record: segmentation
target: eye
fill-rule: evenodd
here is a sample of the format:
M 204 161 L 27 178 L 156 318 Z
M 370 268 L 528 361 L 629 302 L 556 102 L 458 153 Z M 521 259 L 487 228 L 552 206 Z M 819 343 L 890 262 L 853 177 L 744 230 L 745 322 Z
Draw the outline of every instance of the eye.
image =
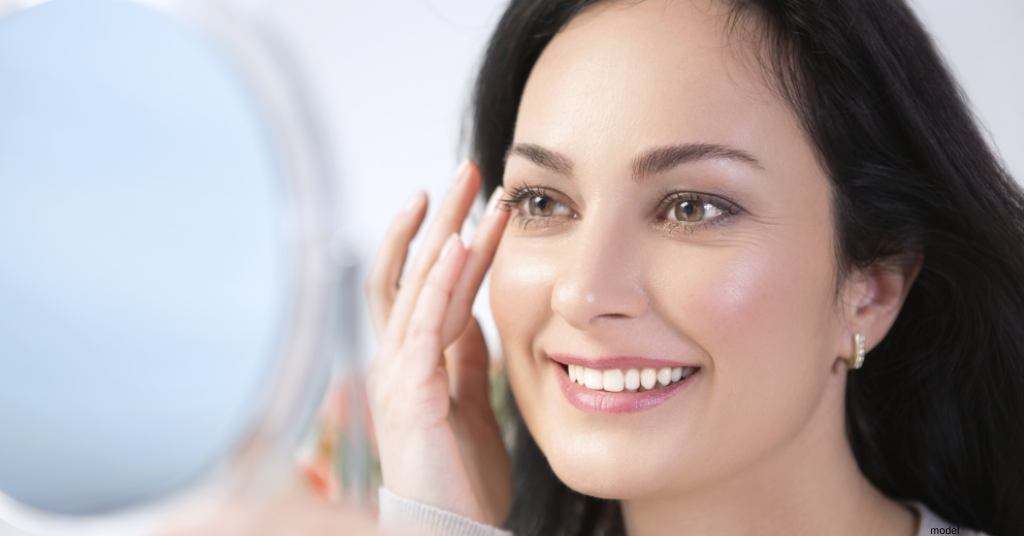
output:
M 524 186 L 515 186 L 507 190 L 509 196 L 500 202 L 511 212 L 512 219 L 519 222 L 524 230 L 533 225 L 546 227 L 577 218 L 576 212 L 565 202 L 557 200 L 563 195 L 544 187 Z
M 690 224 L 708 222 L 722 218 L 726 213 L 735 214 L 736 207 L 727 201 L 705 195 L 689 193 L 683 193 L 670 198 L 666 201 L 669 205 L 666 215 L 666 220 Z
M 675 204 L 672 214 L 675 220 L 683 222 L 688 222 L 693 223 L 701 221 L 707 218 L 713 218 L 720 215 L 722 211 L 710 203 L 704 203 L 700 201 L 684 200 Z
M 533 195 L 524 200 L 522 207 L 525 213 L 534 217 L 547 217 L 563 215 L 570 215 L 570 212 L 565 205 L 544 195 Z

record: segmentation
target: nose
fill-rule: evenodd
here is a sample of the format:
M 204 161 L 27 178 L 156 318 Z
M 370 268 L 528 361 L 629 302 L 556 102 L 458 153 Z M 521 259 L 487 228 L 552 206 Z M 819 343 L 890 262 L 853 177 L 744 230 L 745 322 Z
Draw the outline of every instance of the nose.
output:
M 552 290 L 552 310 L 576 329 L 587 330 L 606 326 L 609 321 L 634 319 L 643 315 L 649 307 L 649 299 L 643 287 L 641 275 L 643 264 L 639 243 L 642 238 L 631 232 L 629 227 L 610 215 L 604 218 L 584 218 L 579 224 L 572 236 Z

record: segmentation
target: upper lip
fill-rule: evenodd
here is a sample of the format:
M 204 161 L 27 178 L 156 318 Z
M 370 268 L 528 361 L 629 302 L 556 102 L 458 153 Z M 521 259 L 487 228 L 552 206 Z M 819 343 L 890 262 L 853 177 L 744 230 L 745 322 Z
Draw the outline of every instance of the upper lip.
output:
M 597 370 L 626 369 L 662 368 L 689 367 L 698 367 L 699 365 L 667 360 L 636 356 L 614 356 L 600 357 L 556 353 L 547 355 L 551 360 L 566 365 L 575 365 Z

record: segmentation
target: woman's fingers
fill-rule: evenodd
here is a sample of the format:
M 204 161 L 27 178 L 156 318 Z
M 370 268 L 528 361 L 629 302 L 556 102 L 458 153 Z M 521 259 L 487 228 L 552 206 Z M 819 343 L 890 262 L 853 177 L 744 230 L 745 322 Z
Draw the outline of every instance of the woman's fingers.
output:
M 437 261 L 432 268 L 421 289 L 413 312 L 409 320 L 405 344 L 411 351 L 399 353 L 405 359 L 398 365 L 407 377 L 416 379 L 428 377 L 438 367 L 442 349 L 441 330 L 449 305 L 452 291 L 464 265 L 466 253 L 457 233 L 452 233 L 445 243 Z
M 465 161 L 458 169 L 453 183 L 446 194 L 438 213 L 428 229 L 422 247 L 410 269 L 409 275 L 413 278 L 423 279 L 429 271 L 450 234 L 460 230 L 477 192 L 480 180 L 476 167 L 471 161 Z
M 460 278 L 453 290 L 451 305 L 442 332 L 442 344 L 447 345 L 462 333 L 470 317 L 473 303 L 485 275 L 490 265 L 509 216 L 508 211 L 500 210 L 498 203 L 504 192 L 503 188 L 499 186 L 492 194 L 485 211 L 485 215 L 475 232 L 467 253 L 467 259 Z
M 430 225 L 419 252 L 409 271 L 403 278 L 389 318 L 385 336 L 389 340 L 400 342 L 404 339 L 409 319 L 416 305 L 418 296 L 427 276 L 438 257 L 443 245 L 451 234 L 459 232 L 473 201 L 479 186 L 479 175 L 475 165 L 469 163 L 461 167 L 455 182 L 443 200 L 436 218 Z
M 394 220 L 387 231 L 365 285 L 365 290 L 373 324 L 378 340 L 382 336 L 392 309 L 398 290 L 398 285 L 406 259 L 410 243 L 417 233 L 425 217 L 427 205 L 427 195 L 421 190 L 411 198 L 403 210 Z
M 458 402 L 468 402 L 482 404 L 489 404 L 489 390 L 488 375 L 490 362 L 485 340 L 479 325 L 475 318 L 470 316 L 466 327 L 456 340 L 445 350 L 449 366 L 449 388 L 452 399 Z

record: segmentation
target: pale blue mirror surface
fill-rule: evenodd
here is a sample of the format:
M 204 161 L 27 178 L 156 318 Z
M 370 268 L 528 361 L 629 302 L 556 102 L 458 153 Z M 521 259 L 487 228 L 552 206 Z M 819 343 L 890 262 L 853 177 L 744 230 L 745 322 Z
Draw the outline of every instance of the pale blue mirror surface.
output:
M 193 27 L 137 4 L 114 0 L 55 0 L 0 20 L 0 491 L 32 507 L 68 514 L 104 513 L 162 498 L 203 478 L 241 442 L 270 378 L 288 317 L 288 248 L 282 231 L 284 186 L 271 135 L 249 88 L 217 43 Z

